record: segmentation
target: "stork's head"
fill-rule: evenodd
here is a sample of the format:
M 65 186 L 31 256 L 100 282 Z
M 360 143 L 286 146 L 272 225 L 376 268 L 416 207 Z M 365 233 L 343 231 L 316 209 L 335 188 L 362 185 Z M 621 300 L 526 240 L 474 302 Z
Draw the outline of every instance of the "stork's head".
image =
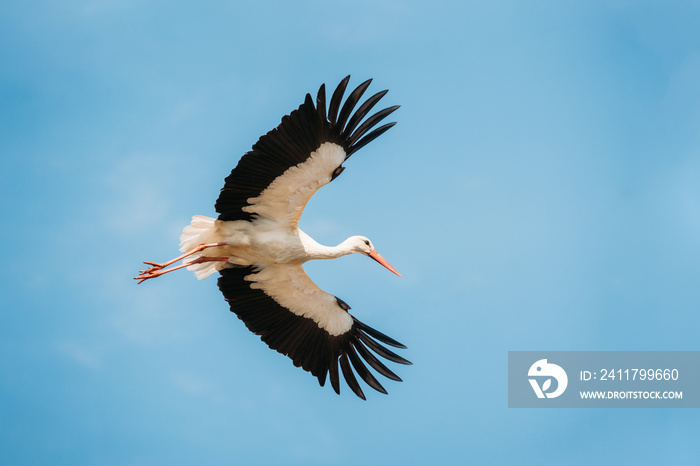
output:
M 374 248 L 372 242 L 368 238 L 361 236 L 354 236 L 349 239 L 353 252 L 361 253 L 366 255 L 373 259 L 392 272 L 399 276 L 401 276 Z

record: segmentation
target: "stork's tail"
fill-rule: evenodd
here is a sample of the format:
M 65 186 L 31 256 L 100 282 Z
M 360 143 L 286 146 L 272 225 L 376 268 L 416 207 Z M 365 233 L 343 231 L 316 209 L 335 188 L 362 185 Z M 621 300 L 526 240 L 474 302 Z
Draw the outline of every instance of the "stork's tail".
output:
M 220 243 L 225 241 L 218 229 L 216 225 L 217 220 L 206 216 L 194 216 L 190 225 L 184 228 L 180 240 L 180 250 L 187 253 L 202 244 Z M 216 261 L 218 262 L 205 262 L 191 265 L 186 268 L 193 272 L 197 278 L 201 280 L 222 269 L 228 267 L 227 262 Z M 205 249 L 193 254 L 184 259 L 185 263 L 189 262 L 202 256 L 219 256 L 224 255 L 221 248 L 216 247 Z

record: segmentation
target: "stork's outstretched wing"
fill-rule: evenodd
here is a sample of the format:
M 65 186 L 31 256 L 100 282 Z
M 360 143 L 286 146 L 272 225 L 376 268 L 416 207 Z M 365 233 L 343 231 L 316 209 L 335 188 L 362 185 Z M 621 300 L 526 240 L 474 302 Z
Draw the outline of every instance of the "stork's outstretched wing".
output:
M 311 281 L 301 266 L 284 264 L 257 269 L 252 267 L 223 269 L 218 285 L 234 313 L 271 348 L 291 358 L 295 366 L 300 367 L 317 377 L 323 387 L 328 373 L 335 392 L 340 394 L 339 367 L 348 385 L 359 398 L 366 399 L 352 369 L 371 387 L 383 393 L 387 392 L 364 364 L 363 360 L 379 373 L 393 380 L 402 380 L 378 359 L 375 354 L 394 362 L 404 364 L 411 364 L 376 341 L 400 348 L 406 348 L 402 344 L 358 321 L 348 313 L 349 306 L 338 298 L 323 291 Z
M 372 80 L 364 81 L 350 94 L 341 107 L 341 101 L 350 77 L 346 76 L 338 86 L 332 96 L 326 113 L 325 85 L 320 86 L 315 107 L 309 93 L 301 106 L 283 118 L 279 126 L 260 138 L 251 151 L 245 154 L 227 178 L 216 203 L 219 220 L 252 220 L 260 217 L 296 228 L 304 207 L 315 191 L 339 175 L 345 169 L 341 165 L 349 156 L 379 136 L 396 123 L 389 123 L 374 129 L 377 124 L 399 107 L 393 106 L 382 110 L 362 121 L 387 91 L 381 91 L 368 99 L 353 111 Z

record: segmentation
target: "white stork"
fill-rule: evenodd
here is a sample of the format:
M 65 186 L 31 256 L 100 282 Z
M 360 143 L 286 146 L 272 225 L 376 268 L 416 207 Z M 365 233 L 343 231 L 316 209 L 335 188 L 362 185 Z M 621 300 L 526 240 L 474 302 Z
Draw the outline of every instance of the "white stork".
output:
M 334 258 L 353 253 L 362 253 L 372 258 L 394 273 L 401 276 L 375 249 L 370 239 L 354 235 L 335 247 L 322 246 L 298 228 L 299 219 L 307 202 L 319 188 L 329 183 L 344 171 L 342 164 L 355 152 L 396 124 L 391 123 L 372 129 L 399 106 L 393 106 L 380 111 L 361 122 L 387 91 L 382 91 L 369 98 L 352 113 L 371 81 L 365 81 L 352 92 L 341 107 L 341 101 L 350 77 L 346 76 L 334 91 L 326 114 L 325 84 L 320 87 L 315 106 L 309 93 L 300 108 L 283 117 L 279 126 L 260 138 L 226 179 L 215 206 L 219 219 L 197 216 L 181 235 L 181 256 L 166 263 L 144 262 L 151 267 L 134 277 L 141 282 L 186 266 L 200 279 L 219 271 L 218 286 L 234 313 L 271 348 L 291 358 L 295 366 L 311 372 L 323 387 L 328 373 L 335 392 L 340 393 L 338 363 L 348 385 L 359 398 L 366 398 L 350 367 L 371 387 L 383 393 L 387 392 L 363 363 L 362 359 L 379 373 L 393 380 L 402 381 L 378 359 L 375 354 L 399 364 L 412 364 L 381 345 L 378 341 L 397 348 L 406 348 L 402 344 L 362 323 L 347 312 L 351 308 L 339 298 L 320 289 L 305 273 L 302 264 L 309 260 Z M 182 265 L 165 268 L 182 259 Z

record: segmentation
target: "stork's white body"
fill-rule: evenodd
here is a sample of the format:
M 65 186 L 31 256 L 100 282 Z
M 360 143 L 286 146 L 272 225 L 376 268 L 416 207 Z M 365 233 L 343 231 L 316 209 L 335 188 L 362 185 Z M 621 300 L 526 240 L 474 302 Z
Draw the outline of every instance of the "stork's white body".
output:
M 286 231 L 267 221 L 253 223 L 242 221 L 226 222 L 203 216 L 194 216 L 191 224 L 184 229 L 181 238 L 181 251 L 186 252 L 206 243 L 227 243 L 226 245 L 213 247 L 193 254 L 182 261 L 187 263 L 198 257 L 204 256 L 227 257 L 227 262 L 207 262 L 188 265 L 188 270 L 193 271 L 198 279 L 203 279 L 218 271 L 231 266 L 244 266 L 255 265 L 260 268 L 279 264 L 302 264 L 308 260 L 331 259 L 358 252 L 368 252 L 362 236 L 352 236 L 336 246 L 323 246 L 300 229 Z

